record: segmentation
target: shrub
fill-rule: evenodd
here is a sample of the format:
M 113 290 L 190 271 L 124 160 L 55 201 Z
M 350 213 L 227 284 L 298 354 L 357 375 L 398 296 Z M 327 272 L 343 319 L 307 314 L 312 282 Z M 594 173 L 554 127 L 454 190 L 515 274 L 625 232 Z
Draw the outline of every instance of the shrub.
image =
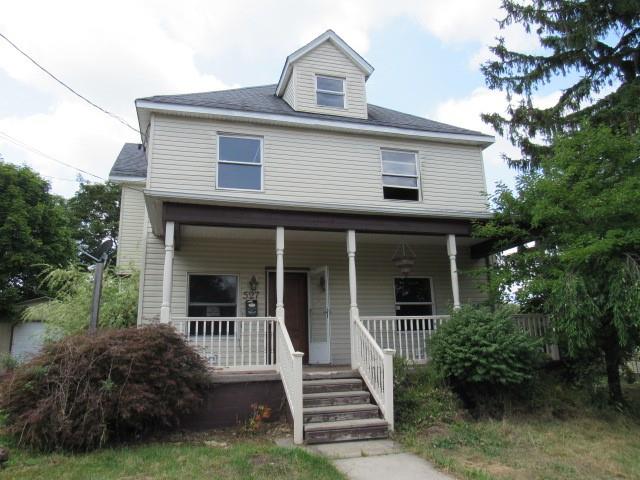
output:
M 455 395 L 434 373 L 433 369 L 429 366 L 421 366 L 409 367 L 405 360 L 397 356 L 394 360 L 394 411 L 396 426 L 400 430 L 420 429 L 438 424 L 452 422 L 459 414 L 459 405 Z
M 448 382 L 461 397 L 467 407 L 475 407 L 478 400 L 500 393 L 507 393 L 524 384 L 532 379 L 541 358 L 541 342 L 528 335 L 513 322 L 510 309 L 502 308 L 493 312 L 486 308 L 478 308 L 467 306 L 454 312 L 449 320 L 443 324 L 432 338 L 428 347 L 433 365 L 440 376 Z
M 208 385 L 206 367 L 198 355 L 168 325 L 142 328 L 103 331 L 94 336 L 70 336 L 60 341 L 47 344 L 42 353 L 28 363 L 16 369 L 0 388 L 0 410 L 6 414 L 6 430 L 18 443 L 35 449 L 47 451 L 61 449 L 71 451 L 84 451 L 101 447 L 113 442 L 131 439 L 154 430 L 178 426 L 182 415 L 192 413 L 202 401 Z

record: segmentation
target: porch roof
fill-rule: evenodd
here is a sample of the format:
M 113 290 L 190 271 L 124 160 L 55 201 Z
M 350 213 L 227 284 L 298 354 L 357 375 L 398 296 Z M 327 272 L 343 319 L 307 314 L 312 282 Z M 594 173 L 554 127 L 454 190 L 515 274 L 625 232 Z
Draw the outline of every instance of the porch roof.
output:
M 295 230 L 328 231 L 344 231 L 352 229 L 360 232 L 414 235 L 442 235 L 453 234 L 463 237 L 471 237 L 473 222 L 488 218 L 486 213 L 478 212 L 474 214 L 461 212 L 401 212 L 396 209 L 388 211 L 356 209 L 350 207 L 334 208 L 330 205 L 318 205 L 302 208 L 301 206 L 249 203 L 243 205 L 237 198 L 203 199 L 198 198 L 190 199 L 161 192 L 145 190 L 145 199 L 153 232 L 156 236 L 163 237 L 166 222 L 171 221 L 178 225 L 188 225 L 247 228 L 274 228 L 278 226 Z

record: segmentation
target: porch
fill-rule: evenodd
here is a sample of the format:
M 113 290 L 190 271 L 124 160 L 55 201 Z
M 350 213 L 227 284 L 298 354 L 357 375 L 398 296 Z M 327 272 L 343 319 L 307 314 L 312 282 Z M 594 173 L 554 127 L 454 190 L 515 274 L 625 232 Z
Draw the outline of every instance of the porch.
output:
M 485 278 L 466 274 L 484 264 L 482 256 L 474 257 L 469 221 L 402 217 L 272 211 L 213 206 L 168 204 L 154 209 L 148 204 L 155 236 L 148 236 L 140 323 L 159 321 L 173 325 L 202 355 L 215 373 L 228 372 L 254 376 L 278 373 L 293 421 L 295 441 L 354 438 L 353 424 L 357 435 L 384 435 L 393 428 L 393 355 L 401 356 L 415 363 L 428 361 L 427 340 L 447 318 L 451 308 L 485 299 L 479 285 Z M 346 366 L 350 377 L 345 379 L 334 372 L 324 380 L 305 379 L 302 365 Z M 317 425 L 308 424 L 323 418 L 332 419 Z

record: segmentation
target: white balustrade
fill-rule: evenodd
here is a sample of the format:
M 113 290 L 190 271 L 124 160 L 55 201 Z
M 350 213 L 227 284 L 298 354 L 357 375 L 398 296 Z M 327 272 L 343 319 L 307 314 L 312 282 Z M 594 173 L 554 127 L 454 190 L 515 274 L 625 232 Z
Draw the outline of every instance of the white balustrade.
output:
M 394 422 L 393 383 L 393 361 L 394 349 L 382 349 L 356 314 L 351 319 L 353 326 L 352 331 L 354 336 L 352 344 L 354 349 L 353 354 L 353 359 L 372 396 L 373 396 L 389 426 L 390 430 L 393 430 Z
M 397 355 L 413 363 L 423 363 L 428 360 L 427 341 L 444 321 L 449 319 L 449 315 L 434 315 L 430 316 L 363 316 L 360 320 L 373 338 L 382 349 L 393 349 Z
M 299 444 L 303 443 L 303 379 L 302 362 L 304 353 L 295 351 L 286 328 L 283 317 L 278 317 L 276 324 L 276 355 L 277 365 L 288 402 L 293 421 L 294 431 L 294 443 Z
M 547 340 L 543 346 L 544 351 L 552 360 L 559 360 L 560 356 L 558 347 L 553 338 L 553 330 L 551 326 L 549 317 L 543 314 L 535 313 L 531 313 L 527 314 L 515 314 L 512 318 L 518 325 L 530 335 L 535 338 L 542 338 Z
M 275 325 L 276 319 L 272 317 L 173 317 L 171 322 L 174 327 L 185 339 L 206 361 L 211 368 L 222 368 L 232 370 L 274 370 L 276 361 L 275 350 Z

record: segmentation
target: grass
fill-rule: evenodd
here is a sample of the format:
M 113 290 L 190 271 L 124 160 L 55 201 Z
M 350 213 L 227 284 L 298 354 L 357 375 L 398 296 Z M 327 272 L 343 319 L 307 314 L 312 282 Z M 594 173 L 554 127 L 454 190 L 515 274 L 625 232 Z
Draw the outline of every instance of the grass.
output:
M 503 479 L 525 480 L 534 479 L 635 479 L 640 478 L 640 421 L 635 416 L 610 410 L 583 409 L 563 419 L 554 418 L 543 414 L 515 415 L 502 420 L 471 420 L 459 419 L 448 425 L 442 425 L 418 432 L 414 431 L 402 434 L 401 440 L 409 449 L 459 478 L 476 480 Z M 636 388 L 628 393 L 640 405 L 640 389 Z
M 195 479 L 266 479 L 270 480 L 287 479 L 306 479 L 335 480 L 344 478 L 326 459 L 309 453 L 299 448 L 281 448 L 265 440 L 239 440 L 226 443 L 214 443 L 210 446 L 203 442 L 156 443 L 102 450 L 84 454 L 36 454 L 21 450 L 12 449 L 8 467 L 0 471 L 0 479 L 6 480 L 15 479 L 97 480 L 110 479 L 144 480 Z

